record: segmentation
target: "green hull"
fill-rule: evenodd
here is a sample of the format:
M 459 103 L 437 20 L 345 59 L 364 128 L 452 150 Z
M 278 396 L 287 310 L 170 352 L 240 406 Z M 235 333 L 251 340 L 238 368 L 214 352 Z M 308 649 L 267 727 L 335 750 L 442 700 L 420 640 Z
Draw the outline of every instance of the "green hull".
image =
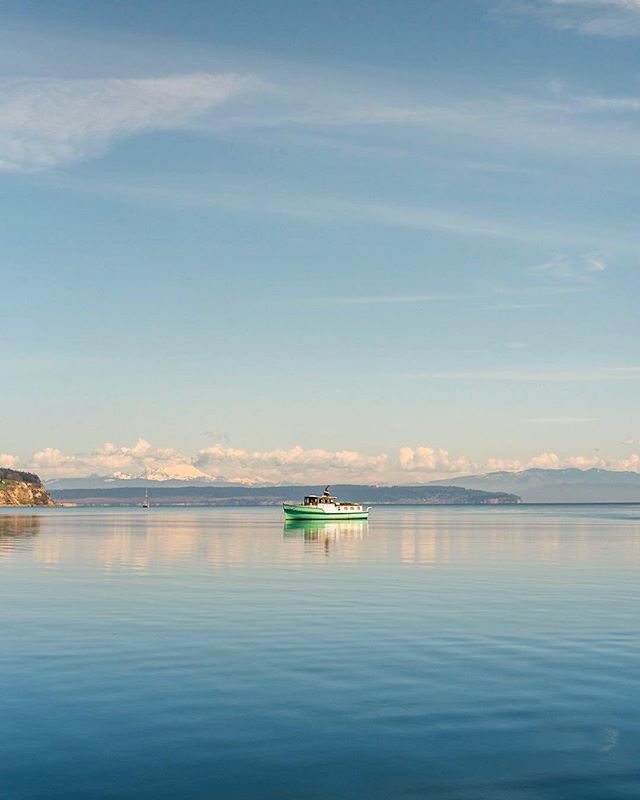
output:
M 309 520 L 313 520 L 321 522 L 327 520 L 360 520 L 368 518 L 368 510 L 350 512 L 328 513 L 316 508 L 302 505 L 297 505 L 283 504 L 283 508 L 286 519 Z

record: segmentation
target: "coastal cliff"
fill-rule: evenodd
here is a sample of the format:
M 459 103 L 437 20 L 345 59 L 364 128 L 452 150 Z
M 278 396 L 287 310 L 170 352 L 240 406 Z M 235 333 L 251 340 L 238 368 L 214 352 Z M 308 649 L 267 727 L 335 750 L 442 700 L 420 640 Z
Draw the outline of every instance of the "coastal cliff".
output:
M 0 468 L 0 506 L 52 506 L 56 504 L 49 495 L 37 474 L 8 469 Z

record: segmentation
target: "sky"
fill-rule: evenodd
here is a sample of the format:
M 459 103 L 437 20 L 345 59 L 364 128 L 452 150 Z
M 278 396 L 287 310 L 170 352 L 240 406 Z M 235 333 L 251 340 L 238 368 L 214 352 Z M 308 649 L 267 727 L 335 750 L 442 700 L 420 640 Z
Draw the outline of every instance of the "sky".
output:
M 323 0 L 173 1 L 2 0 L 0 21 L 0 465 L 33 469 L 43 476 L 183 474 L 249 482 L 339 482 L 415 483 L 459 474 L 531 467 L 596 466 L 640 471 L 640 430 L 636 399 L 640 381 L 638 175 L 640 163 L 640 2 L 634 0 Z

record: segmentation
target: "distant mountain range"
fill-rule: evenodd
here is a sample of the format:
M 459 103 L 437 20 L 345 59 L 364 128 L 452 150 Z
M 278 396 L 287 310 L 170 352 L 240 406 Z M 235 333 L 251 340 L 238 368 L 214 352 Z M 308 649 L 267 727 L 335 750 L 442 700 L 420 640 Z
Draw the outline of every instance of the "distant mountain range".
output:
M 284 500 L 300 500 L 304 495 L 321 493 L 323 487 L 313 486 L 266 486 L 259 487 L 198 485 L 193 482 L 177 487 L 174 482 L 155 482 L 152 488 L 145 484 L 134 486 L 131 481 L 125 481 L 116 486 L 102 487 L 57 488 L 50 482 L 48 487 L 54 499 L 59 502 L 81 505 L 135 505 L 141 503 L 147 489 L 150 503 L 154 505 L 278 505 Z M 494 504 L 510 504 L 520 502 L 515 494 L 474 490 L 451 486 L 392 486 L 332 485 L 331 490 L 339 499 L 374 504 L 458 504 L 471 505 Z
M 483 495 L 464 494 L 464 489 L 488 493 L 493 497 L 492 502 L 515 502 L 520 498 L 522 502 L 539 503 L 640 502 L 640 473 L 598 469 L 530 469 L 518 472 L 497 472 L 441 480 L 420 486 L 380 486 L 346 485 L 332 487 L 339 497 L 371 503 L 489 502 Z M 246 486 L 209 478 L 196 470 L 187 476 L 152 472 L 136 478 L 118 476 L 57 479 L 46 481 L 46 487 L 57 500 L 71 502 L 122 503 L 133 502 L 146 489 L 160 502 L 212 503 L 267 504 L 320 491 L 319 486 Z M 437 489 L 456 489 L 462 492 L 447 494 Z M 510 495 L 511 499 L 502 499 L 501 494 Z
M 495 472 L 483 475 L 474 475 L 440 481 L 438 485 L 456 486 L 486 491 L 515 493 L 521 497 L 523 502 L 536 503 L 590 503 L 613 502 L 640 502 L 640 474 L 635 472 L 610 471 L 596 468 L 584 470 L 574 469 L 532 469 L 516 472 Z

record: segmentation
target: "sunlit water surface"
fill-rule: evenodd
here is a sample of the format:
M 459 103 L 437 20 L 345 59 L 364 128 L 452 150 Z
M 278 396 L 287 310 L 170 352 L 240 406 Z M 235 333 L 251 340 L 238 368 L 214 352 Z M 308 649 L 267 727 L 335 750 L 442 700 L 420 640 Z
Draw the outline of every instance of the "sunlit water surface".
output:
M 640 506 L 527 507 L 506 508 L 375 508 L 370 521 L 284 528 L 279 509 L 167 509 L 3 511 L 0 515 L 0 797 L 4 800 L 123 798 L 318 800 L 418 798 L 603 800 L 640 797 Z

